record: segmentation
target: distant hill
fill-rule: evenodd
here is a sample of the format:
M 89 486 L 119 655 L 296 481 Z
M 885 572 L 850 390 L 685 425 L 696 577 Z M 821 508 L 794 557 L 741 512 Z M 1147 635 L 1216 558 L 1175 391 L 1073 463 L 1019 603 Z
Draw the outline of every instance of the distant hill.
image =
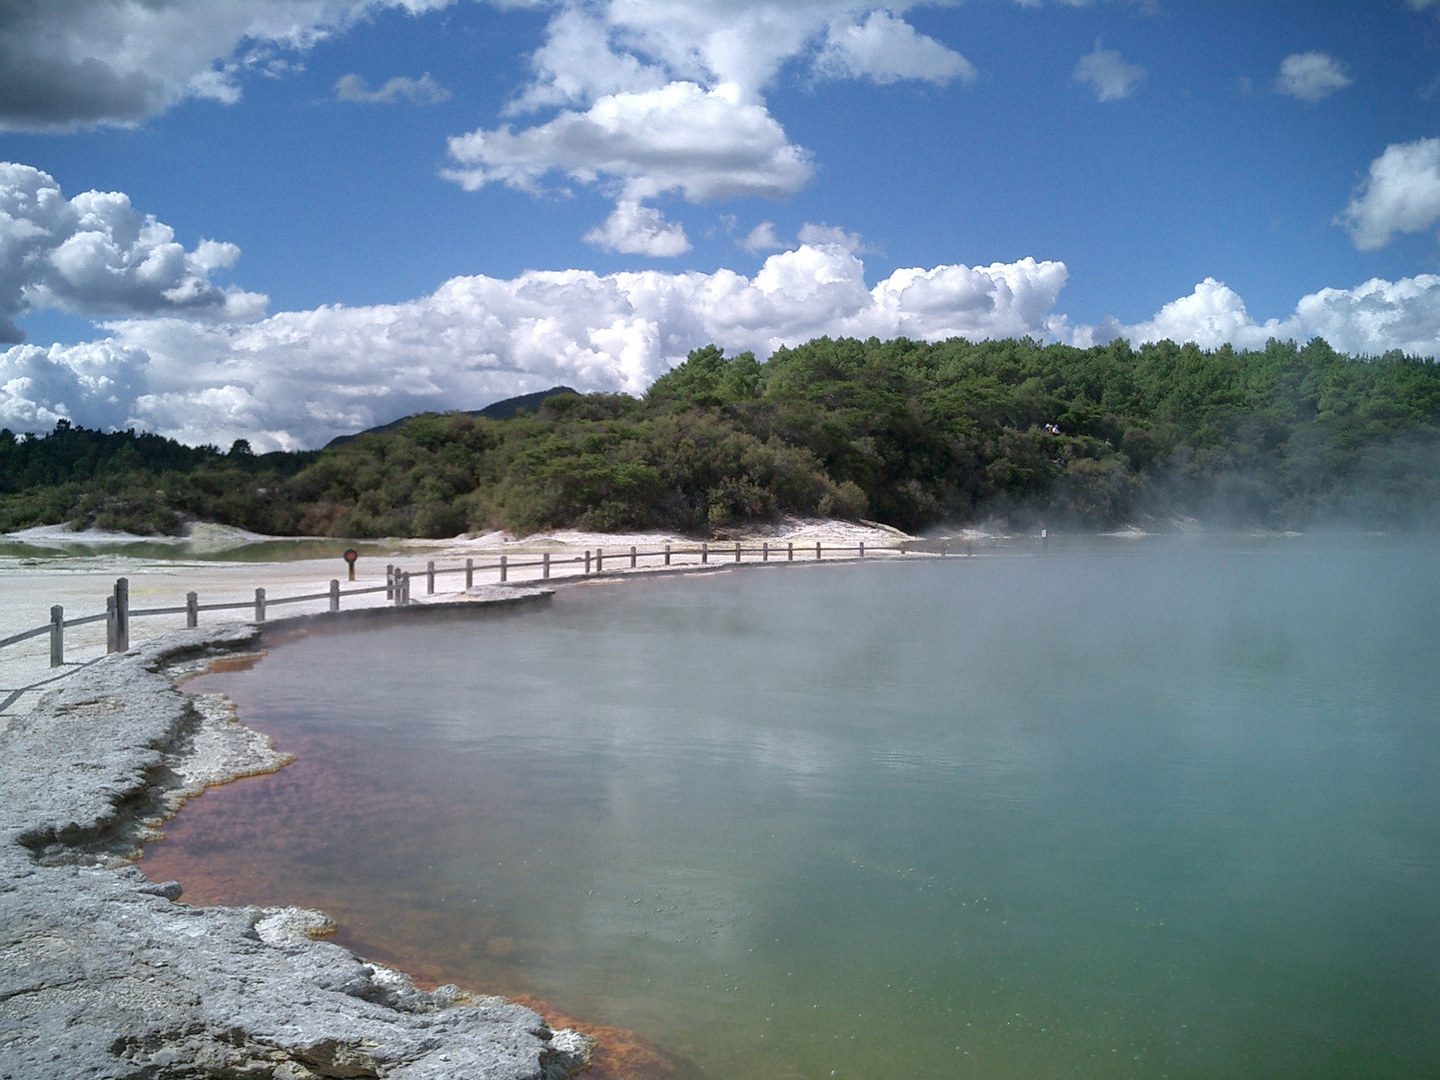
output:
M 479 410 L 466 411 L 464 415 L 498 420 L 509 419 L 521 410 L 533 412 L 549 397 L 564 394 L 580 394 L 576 389 L 561 385 L 545 390 L 501 400 Z M 350 443 L 361 435 L 392 431 L 411 418 L 407 416 L 383 425 L 371 428 L 354 434 L 338 436 L 325 445 L 325 450 Z

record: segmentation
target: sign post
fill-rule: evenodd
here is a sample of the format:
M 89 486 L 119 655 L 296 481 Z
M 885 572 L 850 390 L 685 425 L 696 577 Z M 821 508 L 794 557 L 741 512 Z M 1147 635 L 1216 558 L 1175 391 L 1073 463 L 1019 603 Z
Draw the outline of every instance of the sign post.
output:
M 358 559 L 358 553 L 353 549 L 347 549 L 342 556 L 348 567 L 348 580 L 352 582 L 355 581 L 355 564 Z

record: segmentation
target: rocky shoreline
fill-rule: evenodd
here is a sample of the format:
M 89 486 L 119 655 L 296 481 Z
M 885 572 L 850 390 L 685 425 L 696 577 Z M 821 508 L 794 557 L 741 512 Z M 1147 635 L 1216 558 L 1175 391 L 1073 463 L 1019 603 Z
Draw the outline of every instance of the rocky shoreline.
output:
M 324 938 L 334 927 L 322 913 L 299 909 L 195 907 L 180 903 L 177 883 L 153 883 L 131 864 L 141 845 L 190 796 L 215 783 L 275 770 L 286 762 L 265 737 L 238 724 L 224 699 L 186 695 L 175 682 L 220 655 L 258 649 L 259 629 L 235 625 L 177 632 L 87 666 L 0 733 L 0 1080 L 238 1080 L 304 1080 L 379 1077 L 414 1080 L 564 1080 L 588 1068 L 595 1040 L 570 1029 L 551 1031 L 536 1012 L 502 998 L 474 996 L 450 986 L 420 992 L 407 975 L 364 960 Z

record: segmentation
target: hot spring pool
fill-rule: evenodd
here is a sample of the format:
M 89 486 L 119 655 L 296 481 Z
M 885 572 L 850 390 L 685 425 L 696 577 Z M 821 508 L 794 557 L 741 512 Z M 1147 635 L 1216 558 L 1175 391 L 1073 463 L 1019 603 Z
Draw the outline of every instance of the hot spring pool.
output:
M 310 905 L 332 913 L 348 946 L 434 981 L 541 998 L 577 1018 L 632 1029 L 674 1055 L 671 1072 L 737 1080 L 916 1077 L 1392 1077 L 1440 1074 L 1440 546 L 1374 537 L 1150 542 L 1074 548 L 1039 557 L 791 567 L 563 589 L 543 611 L 303 636 L 251 669 L 207 676 L 187 688 L 230 694 L 244 720 L 301 757 L 281 773 L 216 789 L 187 806 L 141 863 L 153 877 L 179 877 L 190 901 Z

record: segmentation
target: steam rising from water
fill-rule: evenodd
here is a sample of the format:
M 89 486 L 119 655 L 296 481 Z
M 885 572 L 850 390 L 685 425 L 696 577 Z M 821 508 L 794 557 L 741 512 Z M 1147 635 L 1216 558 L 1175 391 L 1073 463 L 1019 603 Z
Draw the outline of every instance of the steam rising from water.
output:
M 853 567 L 777 567 L 711 578 L 568 590 L 548 613 L 310 638 L 280 649 L 253 671 L 209 678 L 301 762 L 277 776 L 211 792 L 184 810 L 144 866 L 228 901 L 308 903 L 329 909 L 362 952 L 479 988 L 535 993 L 575 1015 L 634 1028 L 720 1077 L 956 1075 L 1228 1076 L 1430 1074 L 1440 1068 L 1439 798 L 1432 781 L 1440 761 L 1440 563 L 1433 545 L 1405 541 L 1297 538 L 1051 547 L 1049 555 Z

